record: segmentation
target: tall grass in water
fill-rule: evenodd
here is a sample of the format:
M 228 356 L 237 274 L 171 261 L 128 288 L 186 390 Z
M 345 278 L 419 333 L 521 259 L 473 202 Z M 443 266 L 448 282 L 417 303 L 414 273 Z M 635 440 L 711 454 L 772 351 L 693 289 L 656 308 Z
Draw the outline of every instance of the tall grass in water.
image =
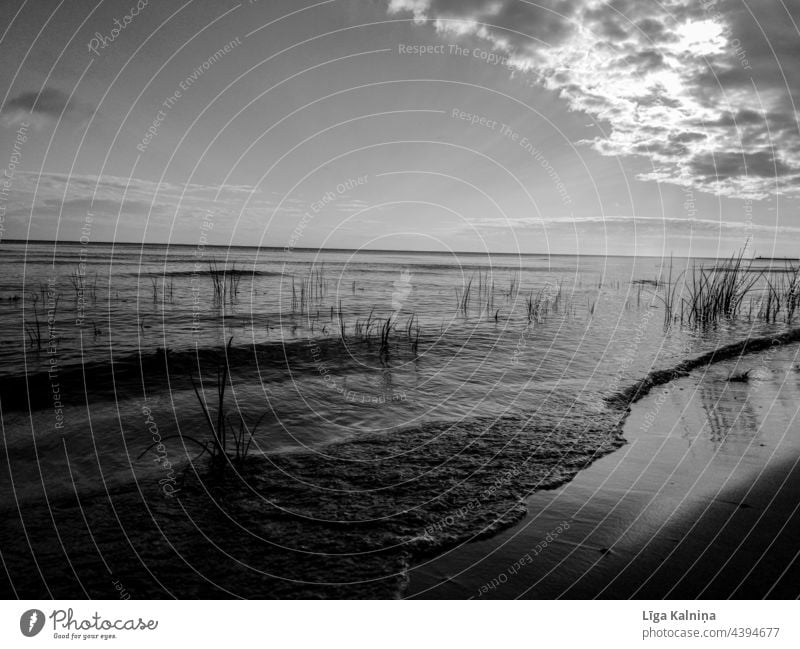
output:
M 780 274 L 778 279 L 767 278 L 765 293 L 760 302 L 757 316 L 769 323 L 776 323 L 780 315 L 783 314 L 783 320 L 787 323 L 791 323 L 800 304 L 800 267 L 788 266 L 784 272 Z
M 499 312 L 496 303 L 497 297 L 504 298 L 507 303 L 516 299 L 520 289 L 519 277 L 517 273 L 510 278 L 508 288 L 504 288 L 495 280 L 494 271 L 488 270 L 484 271 L 478 270 L 477 275 L 473 273 L 461 288 L 457 287 L 454 289 L 456 298 L 457 311 L 465 317 L 469 315 L 471 306 L 476 305 L 478 313 L 486 315 L 487 319 L 493 319 L 497 320 Z
M 744 262 L 743 251 L 710 269 L 694 266 L 686 277 L 685 287 L 686 295 L 682 300 L 681 309 L 681 321 L 693 326 L 706 326 L 715 324 L 722 319 L 734 319 L 738 316 L 745 298 L 758 281 L 761 274 L 752 272 L 752 261 Z M 670 303 L 671 308 L 674 303 L 674 298 Z
M 713 326 L 724 319 L 733 320 L 741 316 L 763 320 L 768 323 L 776 323 L 780 318 L 787 323 L 792 321 L 800 306 L 800 267 L 789 266 L 785 269 L 776 273 L 778 279 L 767 278 L 764 285 L 759 284 L 765 272 L 752 266 L 752 261 L 743 259 L 743 253 L 739 253 L 709 268 L 700 265 L 680 274 L 673 280 L 673 264 L 671 259 L 667 281 L 659 281 L 657 288 L 664 287 L 663 295 L 656 295 L 664 305 L 664 323 L 666 328 L 676 322 L 695 327 Z M 750 308 L 742 309 L 746 302 Z
M 558 313 L 560 303 L 562 295 L 562 284 L 559 282 L 557 289 L 549 284 L 538 291 L 535 296 L 532 290 L 526 298 L 526 316 L 529 323 L 535 322 L 540 323 L 544 317 L 548 315 L 552 306 L 554 312 Z
M 73 287 L 74 297 L 76 301 L 81 297 L 88 300 L 90 298 L 95 304 L 97 300 L 97 273 L 94 273 L 93 282 L 88 282 L 85 278 L 85 274 L 80 272 L 80 268 L 72 271 L 68 277 L 68 279 Z
M 216 302 L 223 302 L 227 299 L 233 301 L 238 295 L 239 289 L 239 285 L 243 272 L 237 269 L 235 262 L 230 270 L 224 267 L 220 268 L 215 259 L 212 259 L 209 263 L 209 268 L 208 273 L 211 279 L 214 293 L 214 298 Z
M 673 283 L 673 260 L 670 256 L 670 261 L 668 275 L 666 282 L 661 281 L 660 279 L 656 280 L 654 285 L 656 290 L 655 296 L 663 302 L 664 306 L 664 327 L 668 328 L 672 323 L 676 317 L 675 311 L 677 298 L 676 293 L 678 282 L 682 274 Z M 661 296 L 656 292 L 660 285 L 664 287 L 664 297 Z
M 468 313 L 471 296 L 473 277 L 470 278 L 462 291 L 457 288 L 455 289 L 456 293 L 456 299 L 458 304 L 458 308 L 465 317 Z
M 42 340 L 41 325 L 38 314 L 38 308 L 37 304 L 39 300 L 39 296 L 34 293 L 31 296 L 32 308 L 34 316 L 34 322 L 32 323 L 25 321 L 25 330 L 28 337 L 31 348 L 36 346 L 37 350 L 41 351 Z
M 216 414 L 212 416 L 204 391 L 199 390 L 193 376 L 189 377 L 211 435 L 211 440 L 203 441 L 186 434 L 171 435 L 161 438 L 160 442 L 155 442 L 149 446 L 139 455 L 138 460 L 157 445 L 171 439 L 179 439 L 183 442 L 191 442 L 201 449 L 195 460 L 207 453 L 211 459 L 211 469 L 218 473 L 230 464 L 240 469 L 249 454 L 256 431 L 269 411 L 266 411 L 257 419 L 252 427 L 248 425 L 241 411 L 237 410 L 238 423 L 234 423 L 227 409 L 225 397 L 227 384 L 230 380 L 228 360 L 230 355 L 232 336 L 225 347 L 225 356 L 217 365 L 215 391 L 217 395 Z
M 343 343 L 346 342 L 346 326 L 343 313 L 342 306 L 342 302 L 343 301 L 339 300 L 338 311 L 338 318 L 340 334 L 340 338 Z
M 380 336 L 380 357 L 385 360 L 389 354 L 389 337 L 392 327 L 392 315 L 390 315 L 381 327 Z
M 291 309 L 293 313 L 297 312 L 311 316 L 311 307 L 320 305 L 328 291 L 328 283 L 324 274 L 324 264 L 317 268 L 312 265 L 307 275 L 302 277 L 297 280 L 292 275 L 292 286 Z M 353 292 L 355 292 L 355 281 L 353 284 Z M 296 286 L 299 281 L 299 288 Z
M 416 314 L 412 314 L 406 324 L 406 332 L 407 338 L 411 344 L 412 354 L 417 355 L 419 343 L 420 331 L 419 319 Z M 414 328 L 415 322 L 416 319 L 416 325 Z

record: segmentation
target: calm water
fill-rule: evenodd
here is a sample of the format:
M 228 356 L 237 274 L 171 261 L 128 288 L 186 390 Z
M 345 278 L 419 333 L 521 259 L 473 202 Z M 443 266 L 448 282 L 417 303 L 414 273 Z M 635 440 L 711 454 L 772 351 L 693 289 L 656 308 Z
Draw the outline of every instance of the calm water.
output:
M 460 421 L 489 416 L 529 416 L 540 422 L 554 421 L 575 400 L 600 409 L 603 396 L 648 372 L 766 326 L 744 321 L 704 333 L 674 327 L 665 333 L 662 306 L 649 279 L 666 278 L 668 261 L 652 258 L 545 256 L 503 256 L 337 251 L 325 252 L 208 248 L 199 256 L 195 247 L 3 243 L 3 274 L 0 281 L 0 371 L 3 376 L 42 373 L 55 366 L 59 374 L 87 363 L 117 361 L 164 348 L 177 355 L 204 348 L 222 348 L 230 337 L 234 346 L 273 345 L 287 352 L 270 361 L 234 367 L 228 407 L 250 422 L 267 413 L 255 441 L 264 452 L 314 447 L 367 432 L 392 431 L 434 420 Z M 12 456 L 28 457 L 35 446 L 38 472 L 58 486 L 69 480 L 86 489 L 159 473 L 150 458 L 136 459 L 151 439 L 141 409 L 145 402 L 154 414 L 162 436 L 180 433 L 202 436 L 204 423 L 193 391 L 184 384 L 152 391 L 141 377 L 121 377 L 112 398 L 90 395 L 63 404 L 63 426 L 56 426 L 52 407 L 32 413 L 4 412 L 5 442 Z M 209 264 L 238 271 L 238 286 L 216 295 Z M 386 353 L 380 353 L 380 327 L 391 315 L 394 324 Z M 169 450 L 177 463 L 191 450 L 174 441 Z M 673 276 L 698 261 L 676 259 Z M 528 318 L 528 299 L 538 299 L 540 307 Z M 470 300 L 465 309 L 460 303 L 469 284 Z M 345 349 L 338 344 L 344 326 Z M 365 335 L 366 319 L 374 323 Z

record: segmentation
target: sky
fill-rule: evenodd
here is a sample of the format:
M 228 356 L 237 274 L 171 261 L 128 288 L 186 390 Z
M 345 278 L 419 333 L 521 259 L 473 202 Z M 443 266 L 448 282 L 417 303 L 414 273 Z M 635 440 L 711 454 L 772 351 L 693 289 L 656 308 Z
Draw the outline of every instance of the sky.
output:
M 236 2 L 201 0 L 18 1 L 4 1 L 0 37 L 0 241 L 41 239 L 268 246 L 292 249 L 319 247 L 527 253 L 725 256 L 742 249 L 752 255 L 797 257 L 800 240 L 800 130 L 796 100 L 800 99 L 800 0 L 611 0 L 269 0 Z

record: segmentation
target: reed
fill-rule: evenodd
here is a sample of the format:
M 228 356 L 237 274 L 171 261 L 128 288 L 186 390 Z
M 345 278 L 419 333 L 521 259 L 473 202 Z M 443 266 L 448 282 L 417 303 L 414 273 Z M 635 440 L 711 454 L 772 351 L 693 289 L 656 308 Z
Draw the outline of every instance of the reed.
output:
M 507 298 L 509 301 L 516 298 L 519 290 L 519 278 L 518 273 L 515 273 L 510 280 L 509 288 L 507 292 Z
M 34 322 L 32 323 L 25 321 L 25 330 L 28 336 L 30 345 L 32 348 L 36 346 L 37 351 L 41 350 L 42 335 L 41 334 L 41 323 L 38 314 L 38 308 L 37 304 L 40 297 L 34 293 L 31 297 L 32 307 L 34 318 Z
M 74 296 L 76 300 L 79 298 L 80 293 L 83 289 L 83 280 L 81 275 L 75 270 L 73 270 L 68 277 L 69 281 L 73 288 Z
M 389 352 L 389 337 L 392 327 L 393 322 L 392 321 L 393 316 L 391 314 L 383 324 L 380 331 L 380 355 L 382 359 L 388 358 Z
M 228 362 L 224 362 L 217 367 L 216 391 L 217 395 L 217 410 L 216 425 L 212 418 L 204 396 L 201 397 L 193 376 L 190 377 L 193 389 L 203 412 L 207 424 L 212 435 L 211 455 L 212 461 L 221 459 L 225 454 L 227 446 L 227 434 L 224 398 L 228 379 Z M 227 344 L 229 349 L 232 337 Z
M 192 375 L 190 377 L 191 383 L 212 438 L 209 442 L 204 445 L 210 455 L 213 467 L 220 469 L 231 463 L 241 465 L 250 450 L 254 433 L 266 414 L 262 415 L 252 430 L 246 423 L 242 414 L 238 411 L 240 422 L 237 426 L 232 425 L 230 416 L 226 413 L 226 406 L 225 397 L 227 385 L 230 379 L 229 361 L 233 337 L 230 337 L 225 348 L 224 357 L 217 365 L 215 390 L 217 397 L 216 416 L 212 417 L 205 396 L 205 391 L 202 396 Z M 229 447 L 232 443 L 234 453 L 229 455 Z
M 60 337 L 55 336 L 55 325 L 57 318 L 58 307 L 60 296 L 56 292 L 51 299 L 49 291 L 44 285 L 40 283 L 40 294 L 32 293 L 29 301 L 23 303 L 23 320 L 24 330 L 28 338 L 29 346 L 41 352 L 43 335 L 42 330 L 44 323 L 48 326 L 48 338 L 53 339 L 58 342 Z M 44 296 L 42 300 L 42 315 L 44 322 L 39 318 L 39 306 L 40 296 Z M 28 320 L 26 310 L 33 312 L 33 323 Z M 27 302 L 31 303 L 31 307 L 26 307 Z
M 470 277 L 462 292 L 456 287 L 456 294 L 458 309 L 465 317 L 468 313 L 472 291 L 472 286 L 474 279 L 474 275 Z
M 190 442 L 196 445 L 200 451 L 195 460 L 207 453 L 210 457 L 212 471 L 220 472 L 230 465 L 241 468 L 250 452 L 256 432 L 269 411 L 265 411 L 251 427 L 246 421 L 241 411 L 237 410 L 238 422 L 234 422 L 227 411 L 226 398 L 226 387 L 230 380 L 229 365 L 229 357 L 233 338 L 231 336 L 225 348 L 225 356 L 217 365 L 215 391 L 217 396 L 216 411 L 213 417 L 203 391 L 199 390 L 193 376 L 189 377 L 196 397 L 211 435 L 211 439 L 203 441 L 187 434 L 168 435 L 144 449 L 137 459 L 141 459 L 146 453 L 156 446 L 171 439 L 180 439 L 183 443 Z M 163 352 L 168 355 L 168 349 Z
M 682 273 L 678 277 L 674 283 L 672 278 L 673 272 L 673 260 L 671 255 L 667 281 L 664 285 L 664 297 L 660 296 L 656 291 L 655 296 L 662 301 L 664 305 L 664 327 L 667 328 L 673 323 L 675 315 L 676 295 L 678 280 L 682 277 Z M 656 284 L 656 289 L 659 287 Z
M 782 320 L 787 323 L 791 323 L 800 304 L 800 266 L 796 267 L 789 265 L 783 272 L 779 273 L 777 279 L 771 277 L 767 278 L 763 296 L 759 303 L 758 317 L 769 323 L 776 323 L 780 315 L 783 314 Z M 749 311 L 752 313 L 752 300 Z
M 536 322 L 539 323 L 549 313 L 551 301 L 551 298 L 547 295 L 546 288 L 542 288 L 534 295 L 532 290 L 526 298 L 526 315 L 528 323 Z M 558 292 L 552 301 L 554 308 L 558 301 L 561 289 L 559 285 Z
M 215 302 L 233 301 L 238 296 L 240 281 L 244 271 L 237 269 L 235 262 L 230 269 L 219 266 L 216 260 L 212 258 L 209 262 L 208 267 L 208 274 L 211 279 Z
M 707 326 L 715 324 L 722 319 L 734 319 L 738 316 L 745 298 L 758 281 L 762 273 L 752 273 L 751 262 L 744 263 L 743 251 L 710 269 L 694 266 L 685 284 L 687 296 L 683 298 L 681 305 L 681 320 L 693 326 Z

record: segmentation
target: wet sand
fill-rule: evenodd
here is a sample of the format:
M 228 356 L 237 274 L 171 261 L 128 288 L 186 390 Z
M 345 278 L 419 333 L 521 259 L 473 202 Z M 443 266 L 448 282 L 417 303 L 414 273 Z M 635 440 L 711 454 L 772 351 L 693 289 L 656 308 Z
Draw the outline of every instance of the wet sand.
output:
M 551 491 L 538 491 L 526 499 L 528 514 L 519 524 L 487 540 L 464 544 L 410 570 L 407 598 L 796 598 L 800 593 L 800 420 L 800 373 L 797 366 L 800 346 L 792 344 L 706 366 L 656 388 L 633 406 L 622 430 L 628 445 L 598 460 L 569 483 Z M 749 370 L 747 381 L 730 381 L 728 377 Z

